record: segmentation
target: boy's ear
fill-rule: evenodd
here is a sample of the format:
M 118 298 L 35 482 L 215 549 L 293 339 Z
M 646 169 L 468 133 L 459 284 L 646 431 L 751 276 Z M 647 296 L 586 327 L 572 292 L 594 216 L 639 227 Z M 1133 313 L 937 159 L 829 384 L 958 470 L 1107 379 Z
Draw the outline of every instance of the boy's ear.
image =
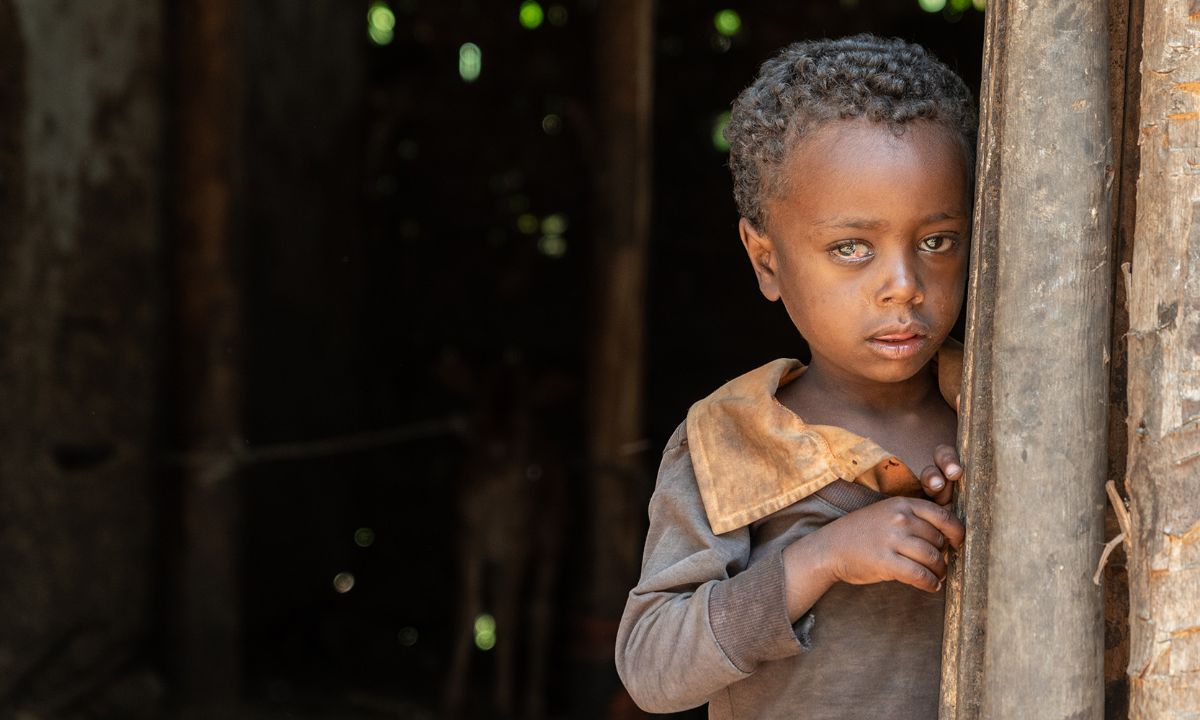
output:
M 751 221 L 744 217 L 739 220 L 739 234 L 758 281 L 761 293 L 771 302 L 779 300 L 780 296 L 777 279 L 777 262 L 773 244 L 768 236 L 757 230 Z

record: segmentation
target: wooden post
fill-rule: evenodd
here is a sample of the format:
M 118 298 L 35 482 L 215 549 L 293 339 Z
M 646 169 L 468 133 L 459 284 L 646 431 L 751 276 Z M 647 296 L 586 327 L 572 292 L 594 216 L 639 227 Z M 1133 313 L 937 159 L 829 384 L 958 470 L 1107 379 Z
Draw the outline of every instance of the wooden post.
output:
M 989 5 L 986 95 L 980 163 L 980 223 L 977 227 L 971 307 L 973 323 L 968 360 L 965 429 L 970 473 L 964 497 L 971 543 L 953 577 L 943 678 L 948 678 L 941 716 L 958 718 L 1103 717 L 1101 596 L 1091 580 L 1101 548 L 1107 412 L 1110 281 L 1109 192 L 1111 153 L 1107 79 L 1107 6 L 1098 0 L 1061 4 L 1016 1 Z
M 1131 498 L 1132 532 L 1130 555 L 1130 718 L 1193 718 L 1200 709 L 1200 441 L 1200 174 L 1200 50 L 1195 29 L 1200 7 L 1195 3 L 1145 3 L 1140 119 L 1141 141 L 1134 254 L 1129 295 L 1128 454 L 1127 487 Z
M 176 535 L 169 622 L 173 633 L 171 657 L 179 703 L 199 717 L 226 714 L 237 699 L 241 677 L 240 585 L 237 570 L 239 498 L 231 446 L 241 438 L 241 301 L 237 278 L 239 266 L 236 237 L 237 165 L 241 115 L 241 3 L 236 0 L 186 0 L 173 5 L 175 107 L 177 114 L 171 154 L 175 183 L 171 200 L 175 291 L 174 348 L 176 443 L 187 456 L 209 457 L 213 460 L 186 464 L 176 479 L 176 515 L 168 524 Z
M 627 593 L 637 578 L 641 507 L 637 507 L 641 433 L 645 276 L 650 217 L 651 169 L 651 102 L 653 70 L 653 0 L 612 0 L 597 7 L 598 86 L 597 111 L 599 136 L 594 301 L 593 361 L 589 381 L 589 456 L 592 469 L 590 492 L 593 552 L 592 599 L 597 617 L 613 619 L 612 636 Z M 605 657 L 610 659 L 612 644 L 606 635 Z
M 160 213 L 162 3 L 117 0 L 72 3 L 0 0 L 0 553 L 5 581 L 0 584 L 0 717 L 83 717 L 119 713 L 156 716 L 155 679 L 143 663 L 153 629 L 156 413 L 160 392 L 163 308 Z

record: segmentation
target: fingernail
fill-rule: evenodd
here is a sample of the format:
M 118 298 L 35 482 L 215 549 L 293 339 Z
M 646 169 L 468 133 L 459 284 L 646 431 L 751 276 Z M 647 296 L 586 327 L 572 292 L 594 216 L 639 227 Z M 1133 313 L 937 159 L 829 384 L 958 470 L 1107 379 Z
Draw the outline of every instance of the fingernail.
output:
M 942 489 L 944 485 L 944 481 L 939 478 L 933 478 L 930 482 L 930 488 L 934 491 Z
M 956 464 L 952 464 L 947 467 L 947 474 L 951 476 L 959 476 L 962 472 L 962 467 Z
M 944 583 L 944 581 L 939 581 L 937 588 L 936 588 L 935 592 L 940 591 L 942 590 Z

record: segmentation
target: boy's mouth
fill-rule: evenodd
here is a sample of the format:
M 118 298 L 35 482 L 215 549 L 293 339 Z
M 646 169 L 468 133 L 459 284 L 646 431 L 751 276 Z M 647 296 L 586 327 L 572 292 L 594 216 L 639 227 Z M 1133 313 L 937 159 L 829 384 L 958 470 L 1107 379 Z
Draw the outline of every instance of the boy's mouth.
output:
M 879 354 L 889 359 L 905 359 L 918 354 L 929 341 L 925 329 L 914 324 L 887 327 L 868 338 L 868 345 Z

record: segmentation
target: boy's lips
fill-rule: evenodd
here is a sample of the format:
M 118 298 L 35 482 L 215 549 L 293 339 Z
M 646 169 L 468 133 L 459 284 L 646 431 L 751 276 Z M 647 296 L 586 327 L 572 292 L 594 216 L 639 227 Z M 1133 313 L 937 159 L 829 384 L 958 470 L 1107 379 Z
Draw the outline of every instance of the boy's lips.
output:
M 914 323 L 884 327 L 872 334 L 867 340 L 869 346 L 877 353 L 888 359 L 906 359 L 919 354 L 929 341 L 926 328 Z

